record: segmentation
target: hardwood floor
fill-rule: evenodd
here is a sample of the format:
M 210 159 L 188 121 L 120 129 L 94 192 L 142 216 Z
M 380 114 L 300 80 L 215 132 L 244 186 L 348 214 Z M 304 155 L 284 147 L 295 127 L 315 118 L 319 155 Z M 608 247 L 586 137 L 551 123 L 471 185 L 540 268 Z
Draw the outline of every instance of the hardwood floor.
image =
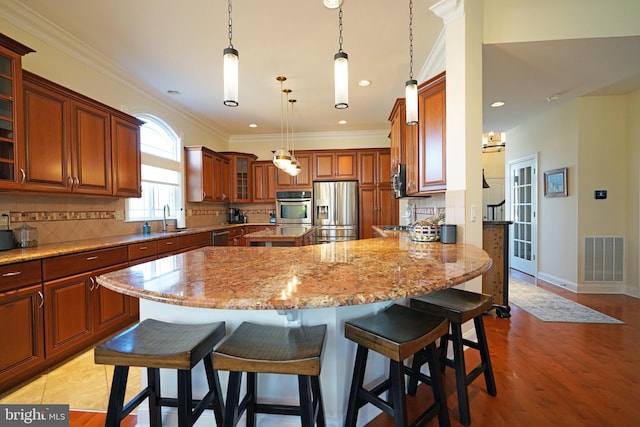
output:
M 623 321 L 626 325 L 543 322 L 511 304 L 511 319 L 503 319 L 490 315 L 484 318 L 498 391 L 498 396 L 492 397 L 487 394 L 483 377 L 479 377 L 469 387 L 472 427 L 561 426 L 600 427 L 607 426 L 626 427 L 637 426 L 640 418 L 640 299 L 620 295 L 578 295 L 538 281 L 538 286 Z M 458 420 L 455 380 L 452 369 L 448 368 L 445 373 L 445 384 L 452 427 L 462 426 Z M 432 399 L 431 390 L 424 386 L 409 406 L 424 408 Z M 386 427 L 394 425 L 389 416 L 381 415 L 371 422 L 367 427 Z M 467 351 L 467 367 L 479 361 L 475 351 Z M 513 272 L 514 276 L 533 283 L 530 277 Z M 437 419 L 427 425 L 438 426 Z
M 483 377 L 478 378 L 469 387 L 472 423 L 474 427 L 517 427 L 559 426 L 602 427 L 606 426 L 625 427 L 637 426 L 640 417 L 640 299 L 619 295 L 579 295 L 539 282 L 540 287 L 624 321 L 625 325 L 543 322 L 511 304 L 511 319 L 502 319 L 492 314 L 484 317 L 498 390 L 496 398 L 487 395 Z M 445 373 L 445 383 L 452 426 L 458 427 L 457 401 L 453 371 L 448 368 Z M 96 427 L 104 425 L 104 413 L 79 412 L 71 414 L 71 427 Z M 416 397 L 410 399 L 410 409 L 414 415 L 432 400 L 430 388 L 421 386 Z M 393 425 L 389 416 L 381 415 L 371 422 L 367 427 L 388 427 Z M 467 351 L 467 367 L 478 362 L 477 351 Z M 530 277 L 513 272 L 514 277 L 533 282 Z M 126 427 L 136 425 L 134 417 L 127 420 Z M 427 426 L 437 426 L 437 419 Z

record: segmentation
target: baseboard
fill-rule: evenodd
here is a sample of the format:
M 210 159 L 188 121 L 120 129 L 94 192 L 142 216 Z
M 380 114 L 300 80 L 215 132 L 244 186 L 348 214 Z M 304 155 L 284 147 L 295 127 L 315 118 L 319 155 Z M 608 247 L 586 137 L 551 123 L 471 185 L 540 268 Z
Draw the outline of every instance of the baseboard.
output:
M 537 278 L 551 285 L 579 294 L 624 294 L 629 295 L 626 291 L 624 283 L 581 283 L 579 284 L 565 280 L 555 276 L 540 272 L 538 272 Z

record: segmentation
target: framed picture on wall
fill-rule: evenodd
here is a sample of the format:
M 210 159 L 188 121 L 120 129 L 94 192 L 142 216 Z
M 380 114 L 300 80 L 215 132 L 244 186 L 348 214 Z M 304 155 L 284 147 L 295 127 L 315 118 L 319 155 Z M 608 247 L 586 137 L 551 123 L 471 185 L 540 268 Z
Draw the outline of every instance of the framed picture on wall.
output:
M 568 197 L 567 178 L 567 168 L 566 167 L 545 171 L 544 174 L 544 197 Z

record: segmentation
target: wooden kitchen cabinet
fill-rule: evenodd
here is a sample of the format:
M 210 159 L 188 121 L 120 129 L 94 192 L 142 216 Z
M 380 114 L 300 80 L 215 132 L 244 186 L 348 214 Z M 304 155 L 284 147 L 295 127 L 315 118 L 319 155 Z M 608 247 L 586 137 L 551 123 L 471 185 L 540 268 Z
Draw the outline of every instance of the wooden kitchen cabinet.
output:
M 403 149 L 407 125 L 406 124 L 406 117 L 405 98 L 398 98 L 395 103 L 388 119 L 391 125 L 391 130 L 389 135 L 390 143 L 390 164 L 391 170 L 397 170 L 397 168 L 400 164 L 404 164 Z
M 228 242 L 228 246 L 245 246 L 244 234 L 246 234 L 246 227 L 242 226 L 237 227 L 233 227 L 228 230 L 229 231 Z
M 413 167 L 408 167 L 411 161 L 407 160 L 407 196 L 425 195 L 446 190 L 446 75 L 442 73 L 430 80 L 420 85 L 418 89 L 418 109 L 419 119 L 417 149 L 409 143 L 409 150 L 405 152 L 409 159 L 415 159 Z
M 31 73 L 24 71 L 23 76 L 24 114 L 24 139 L 20 153 L 20 166 L 23 176 L 21 189 L 31 191 L 60 192 L 105 196 L 139 196 L 141 189 L 139 137 L 140 121 Z M 115 178 L 118 187 L 114 189 L 113 183 Z
M 390 149 L 372 149 L 358 151 L 359 179 L 359 204 L 360 208 L 359 217 L 359 235 L 361 239 L 374 237 L 373 226 L 398 224 L 398 214 L 399 204 L 394 194 L 390 180 L 391 154 Z
M 120 197 L 141 197 L 141 160 L 140 137 L 140 126 L 144 123 L 134 118 L 112 116 L 111 121 L 112 147 L 112 165 L 113 187 L 113 196 Z
M 185 153 L 186 185 L 187 202 L 229 202 L 229 182 L 230 164 L 228 158 L 205 147 L 201 146 L 190 146 L 184 147 Z
M 253 199 L 255 203 L 270 202 L 275 202 L 276 194 L 276 167 L 272 161 L 254 161 L 252 164 L 253 186 Z
M 45 259 L 42 263 L 44 286 L 45 351 L 48 362 L 58 361 L 86 348 L 87 346 L 137 320 L 129 311 L 129 297 L 99 286 L 95 280 L 96 276 L 113 270 L 127 267 L 128 256 L 127 247 L 122 246 L 113 248 L 97 250 Z
M 355 150 L 338 150 L 334 151 L 321 151 L 313 153 L 313 180 L 353 180 L 357 179 L 357 154 Z
M 38 260 L 0 266 L 0 326 L 0 349 L 0 393 L 1 393 L 31 377 L 34 370 L 38 370 L 44 363 L 45 359 L 44 342 L 44 327 L 42 281 L 40 261 Z
M 22 129 L 22 104 L 23 100 L 22 87 L 22 56 L 34 51 L 33 50 L 0 33 L 0 189 L 15 189 L 21 184 L 22 176 L 20 169 L 19 160 Z
M 252 154 L 232 152 L 221 152 L 230 159 L 230 203 L 249 203 L 253 202 L 254 187 L 253 169 L 252 164 L 258 157 Z
M 276 190 L 280 191 L 293 190 L 310 190 L 313 185 L 313 176 L 314 172 L 313 167 L 313 158 L 311 153 L 306 152 L 295 152 L 295 155 L 301 167 L 301 171 L 298 175 L 294 177 L 279 169 L 276 170 Z

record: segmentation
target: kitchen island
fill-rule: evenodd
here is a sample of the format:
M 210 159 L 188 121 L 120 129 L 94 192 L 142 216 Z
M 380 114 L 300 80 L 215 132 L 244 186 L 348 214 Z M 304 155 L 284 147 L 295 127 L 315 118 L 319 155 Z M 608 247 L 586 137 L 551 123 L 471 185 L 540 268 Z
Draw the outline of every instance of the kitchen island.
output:
M 336 426 L 343 425 L 350 380 L 355 356 L 355 345 L 343 337 L 343 326 L 345 321 L 375 313 L 393 302 L 405 303 L 409 297 L 425 294 L 456 285 L 483 274 L 492 265 L 487 253 L 475 246 L 463 244 L 415 243 L 401 233 L 386 237 L 298 247 L 208 247 L 153 261 L 99 276 L 98 283 L 113 290 L 140 298 L 140 317 L 186 323 L 225 321 L 228 333 L 243 321 L 290 326 L 324 324 L 328 326 L 321 378 L 327 425 Z M 297 383 L 295 377 L 264 375 L 259 382 L 259 394 L 279 403 L 297 403 Z M 260 426 L 298 425 L 299 420 L 294 417 L 264 415 L 259 421 Z M 387 363 L 371 354 L 371 380 L 385 375 Z M 378 409 L 366 407 L 359 413 L 362 420 L 371 419 L 379 413 Z M 204 375 L 194 375 L 194 382 L 198 388 L 205 390 Z M 163 387 L 175 387 L 173 375 L 163 377 Z M 174 413 L 168 412 L 165 418 L 168 425 L 176 425 Z M 145 425 L 145 408 L 140 408 L 139 425 Z M 226 388 L 226 373 L 221 372 L 221 383 Z M 203 414 L 204 419 L 213 424 L 212 414 Z
M 272 247 L 283 246 L 303 246 L 313 244 L 315 235 L 315 227 L 311 226 L 275 226 L 266 229 L 251 233 L 245 235 L 246 246 L 268 246 Z

